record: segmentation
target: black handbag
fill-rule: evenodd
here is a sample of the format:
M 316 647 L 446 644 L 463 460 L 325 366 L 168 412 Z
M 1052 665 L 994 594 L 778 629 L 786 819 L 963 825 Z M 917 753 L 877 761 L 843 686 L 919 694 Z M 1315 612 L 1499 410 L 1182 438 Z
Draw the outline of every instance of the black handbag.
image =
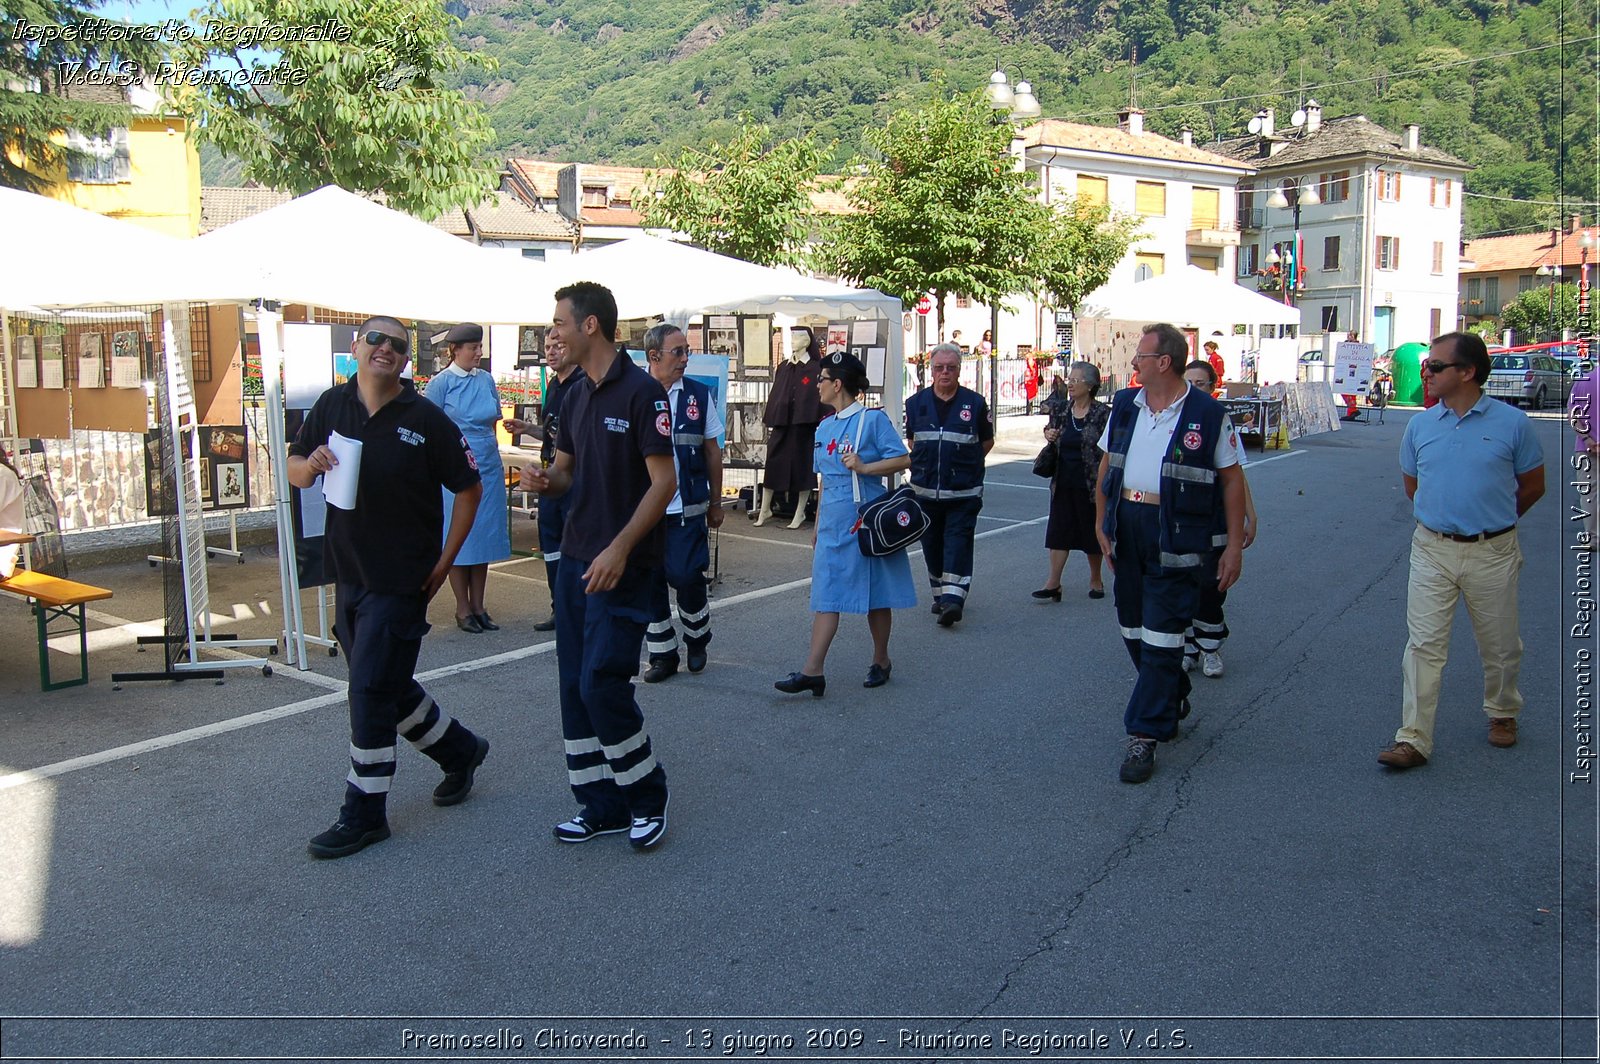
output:
M 924 511 L 909 484 L 891 491 L 867 503 L 861 503 L 860 476 L 854 475 L 852 485 L 859 516 L 855 529 L 858 547 L 865 557 L 885 557 L 906 549 L 921 538 L 931 524 L 931 520 Z M 855 453 L 859 454 L 860 439 L 868 411 L 863 411 L 857 428 Z
M 1056 443 L 1047 443 L 1034 459 L 1032 470 L 1034 475 L 1047 479 L 1053 479 L 1057 472 L 1059 455 L 1059 449 Z

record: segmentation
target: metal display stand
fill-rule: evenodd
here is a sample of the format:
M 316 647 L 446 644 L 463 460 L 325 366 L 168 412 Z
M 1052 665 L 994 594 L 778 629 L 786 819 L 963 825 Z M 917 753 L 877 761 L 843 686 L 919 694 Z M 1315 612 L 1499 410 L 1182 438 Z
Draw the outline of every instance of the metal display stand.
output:
M 294 489 L 287 478 L 287 432 L 284 418 L 282 324 L 281 314 L 267 304 L 261 304 L 255 312 L 265 394 L 265 419 L 267 428 L 278 537 L 278 556 L 283 605 L 285 662 L 303 671 L 310 669 L 306 648 L 308 644 L 325 648 L 329 656 L 337 656 L 338 646 L 332 635 L 328 619 L 332 603 L 326 586 L 317 588 L 317 611 L 319 635 L 307 635 L 299 576 L 292 502 Z
M 163 373 L 156 389 L 157 419 L 161 426 L 161 474 L 174 488 L 175 512 L 163 518 L 163 556 L 166 614 L 164 635 L 138 637 L 139 646 L 160 645 L 164 649 L 165 669 L 151 672 L 114 673 L 111 678 L 116 690 L 122 682 L 208 678 L 221 683 L 228 668 L 260 668 L 264 676 L 271 676 L 271 665 L 263 658 L 235 658 L 201 661 L 200 650 L 277 646 L 276 639 L 241 639 L 211 630 L 204 519 L 201 509 L 198 456 L 198 414 L 187 371 L 188 306 L 168 303 L 163 306 Z

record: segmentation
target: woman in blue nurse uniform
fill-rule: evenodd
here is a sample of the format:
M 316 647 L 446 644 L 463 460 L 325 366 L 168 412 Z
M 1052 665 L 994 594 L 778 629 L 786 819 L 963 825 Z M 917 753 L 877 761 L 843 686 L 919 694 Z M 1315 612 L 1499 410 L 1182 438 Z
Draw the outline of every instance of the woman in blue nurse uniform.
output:
M 816 427 L 813 467 L 822 480 L 815 529 L 811 606 L 813 617 L 810 651 L 802 670 L 774 683 L 777 690 L 792 693 L 808 690 L 820 698 L 825 690 L 824 663 L 842 613 L 865 614 L 873 642 L 873 658 L 863 686 L 874 689 L 888 683 L 892 667 L 888 652 L 893 609 L 916 606 L 917 599 L 908 556 L 903 550 L 886 557 L 867 558 L 859 551 L 854 530 L 859 518 L 855 484 L 859 483 L 859 502 L 869 502 L 888 491 L 882 478 L 909 468 L 910 455 L 894 424 L 882 410 L 864 408 L 857 398 L 867 386 L 867 372 L 859 359 L 842 352 L 825 357 L 816 383 L 821 401 L 837 412 Z
M 471 449 L 484 488 L 472 529 L 450 572 L 449 581 L 456 600 L 456 622 L 463 631 L 475 634 L 500 628 L 487 613 L 484 600 L 489 563 L 510 558 L 510 550 L 505 479 L 496 432 L 502 408 L 492 374 L 481 368 L 483 329 L 479 324 L 463 323 L 452 327 L 446 335 L 448 365 L 430 380 L 425 397 L 442 408 L 461 431 Z M 444 527 L 449 528 L 455 495 L 444 489 Z M 515 419 L 506 419 L 507 430 L 515 434 L 527 431 L 527 425 Z

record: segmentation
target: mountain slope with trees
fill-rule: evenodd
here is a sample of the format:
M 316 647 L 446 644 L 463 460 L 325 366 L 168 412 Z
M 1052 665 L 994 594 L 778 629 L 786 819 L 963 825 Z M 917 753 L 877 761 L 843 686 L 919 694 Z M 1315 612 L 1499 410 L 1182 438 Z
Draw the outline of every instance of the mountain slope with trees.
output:
M 737 134 L 741 113 L 767 125 L 778 138 L 810 133 L 830 151 L 829 169 L 844 167 L 864 147 L 863 132 L 910 100 L 927 97 L 936 74 L 953 90 L 979 88 L 998 63 L 1034 84 L 1046 116 L 1108 124 L 1132 96 L 1147 112 L 1147 127 L 1173 137 L 1187 123 L 1199 143 L 1240 133 L 1258 108 L 1276 107 L 1281 128 L 1298 103 L 1314 96 L 1329 117 L 1360 113 L 1395 131 L 1420 122 L 1424 140 L 1477 166 L 1468 180 L 1467 233 L 1474 236 L 1553 223 L 1563 208 L 1481 198 L 1558 201 L 1589 215 L 1600 195 L 1595 136 L 1596 0 L 920 0 L 449 0 L 463 46 L 495 57 L 497 71 L 467 70 L 458 83 L 489 111 L 497 153 L 642 165 Z

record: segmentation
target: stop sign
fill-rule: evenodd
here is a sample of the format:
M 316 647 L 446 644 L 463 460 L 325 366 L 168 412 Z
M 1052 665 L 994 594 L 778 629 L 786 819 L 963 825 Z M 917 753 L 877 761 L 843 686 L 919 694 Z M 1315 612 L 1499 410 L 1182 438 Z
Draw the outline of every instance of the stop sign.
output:
M 932 300 L 928 295 L 924 295 L 919 301 L 916 307 L 917 314 L 926 315 L 930 313 L 932 308 Z

